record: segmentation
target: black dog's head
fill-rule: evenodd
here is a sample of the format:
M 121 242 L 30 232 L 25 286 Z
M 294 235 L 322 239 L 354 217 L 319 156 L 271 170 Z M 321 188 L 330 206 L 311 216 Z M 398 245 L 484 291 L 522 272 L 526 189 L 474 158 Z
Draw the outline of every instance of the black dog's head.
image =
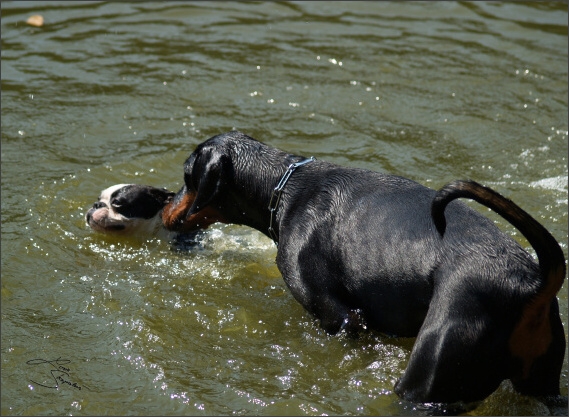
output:
M 168 204 L 175 194 L 163 188 L 158 188 L 144 185 L 128 184 L 118 184 L 103 190 L 98 200 L 86 213 L 86 223 L 94 230 L 98 232 L 125 235 L 154 236 L 163 228 L 161 214 L 162 209 Z
M 163 211 L 163 224 L 169 230 L 186 232 L 205 228 L 216 222 L 239 224 L 244 224 L 263 231 L 268 227 L 269 215 L 268 208 L 271 192 L 290 163 L 297 161 L 298 157 L 268 146 L 238 131 L 231 131 L 211 138 L 200 144 L 184 163 L 184 185 Z
M 231 163 L 226 153 L 215 147 L 202 144 L 191 154 L 184 164 L 184 185 L 164 210 L 163 221 L 165 226 L 168 230 L 183 231 L 189 231 L 206 228 L 214 222 L 223 221 L 223 217 L 220 213 L 218 205 L 213 201 L 228 193 L 224 182 L 225 172 Z

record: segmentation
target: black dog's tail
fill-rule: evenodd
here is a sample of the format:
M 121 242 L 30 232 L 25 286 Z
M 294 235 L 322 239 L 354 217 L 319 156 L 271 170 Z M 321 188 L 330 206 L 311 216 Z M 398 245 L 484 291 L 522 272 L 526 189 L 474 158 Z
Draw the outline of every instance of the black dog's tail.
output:
M 536 252 L 539 262 L 542 278 L 542 285 L 534 302 L 535 307 L 540 304 L 549 303 L 562 286 L 565 275 L 565 260 L 563 252 L 554 237 L 537 221 L 513 202 L 489 188 L 472 181 L 456 180 L 442 187 L 435 196 L 431 208 L 431 216 L 440 235 L 444 236 L 446 225 L 444 213 L 446 206 L 452 201 L 458 198 L 468 198 L 474 200 L 496 212 L 514 226 L 524 235 Z

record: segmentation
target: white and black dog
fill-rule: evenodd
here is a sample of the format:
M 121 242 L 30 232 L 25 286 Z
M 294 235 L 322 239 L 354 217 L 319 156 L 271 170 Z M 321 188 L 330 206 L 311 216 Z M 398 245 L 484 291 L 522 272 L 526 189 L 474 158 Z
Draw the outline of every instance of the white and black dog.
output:
M 169 190 L 146 185 L 132 184 L 116 184 L 102 191 L 98 199 L 87 212 L 85 218 L 88 225 L 95 231 L 107 234 L 121 236 L 131 236 L 141 238 L 151 238 L 155 237 L 173 242 L 177 248 L 188 245 L 192 246 L 197 243 L 195 233 L 185 234 L 168 231 L 162 224 L 162 208 L 171 201 L 175 194 Z

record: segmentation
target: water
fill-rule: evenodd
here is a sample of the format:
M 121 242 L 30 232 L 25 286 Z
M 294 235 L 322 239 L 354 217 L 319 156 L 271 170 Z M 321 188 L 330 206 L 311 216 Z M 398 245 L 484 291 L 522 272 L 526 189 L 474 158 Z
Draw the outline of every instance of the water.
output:
M 455 178 L 473 178 L 510 197 L 544 224 L 561 243 L 567 257 L 567 95 L 567 6 L 562 3 L 349 2 L 319 3 L 193 3 L 2 2 L 2 414 L 264 414 L 424 414 L 428 411 L 400 400 L 391 390 L 405 367 L 413 340 L 370 335 L 356 341 L 326 336 L 288 292 L 275 265 L 275 247 L 264 235 L 243 227 L 216 225 L 209 230 L 204 250 L 187 253 L 173 252 L 165 241 L 105 238 L 85 226 L 84 214 L 103 188 L 116 183 L 133 182 L 176 189 L 182 185 L 182 163 L 197 144 L 213 135 L 235 128 L 281 149 L 346 165 L 400 174 L 435 188 Z M 471 413 L 524 415 L 548 413 L 541 402 L 519 396 L 506 384 Z M 482 210 L 526 246 L 518 232 L 492 213 Z M 33 13 L 45 16 L 44 27 L 31 27 L 24 22 Z M 564 323 L 567 328 L 567 285 L 559 294 Z M 54 389 L 50 369 L 59 369 L 59 389 Z M 567 361 L 560 388 L 567 395 Z M 30 361 L 61 359 L 49 365 Z

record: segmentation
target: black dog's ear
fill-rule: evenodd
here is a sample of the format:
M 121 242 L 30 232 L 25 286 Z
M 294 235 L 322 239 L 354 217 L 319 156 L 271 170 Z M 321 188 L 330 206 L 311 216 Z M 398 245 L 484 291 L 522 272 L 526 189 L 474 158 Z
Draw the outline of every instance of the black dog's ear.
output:
M 186 184 L 189 189 L 193 189 L 197 191 L 195 199 L 187 215 L 189 216 L 198 212 L 211 203 L 218 195 L 227 180 L 225 173 L 229 165 L 229 158 L 215 149 L 211 148 L 203 148 L 199 154 L 190 156 L 186 167 L 191 173 L 186 171 Z M 190 187 L 189 181 L 192 183 Z

